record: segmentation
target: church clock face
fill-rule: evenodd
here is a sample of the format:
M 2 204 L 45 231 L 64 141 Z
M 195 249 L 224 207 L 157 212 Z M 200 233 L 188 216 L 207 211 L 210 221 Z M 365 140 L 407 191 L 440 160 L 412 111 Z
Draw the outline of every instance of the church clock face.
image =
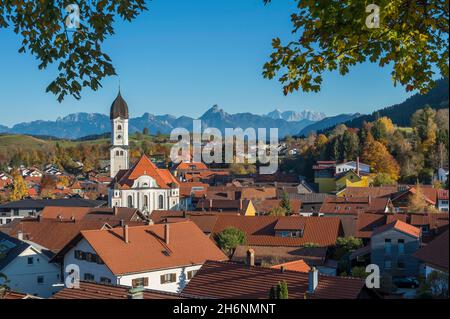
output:
M 121 135 L 118 135 L 117 138 L 118 139 L 120 140 L 122 137 Z

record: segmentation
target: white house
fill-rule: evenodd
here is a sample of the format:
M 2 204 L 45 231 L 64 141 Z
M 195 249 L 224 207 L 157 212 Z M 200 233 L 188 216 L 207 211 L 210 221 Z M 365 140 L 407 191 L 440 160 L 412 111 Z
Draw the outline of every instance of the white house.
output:
M 348 161 L 338 164 L 335 165 L 335 174 L 338 174 L 352 170 L 356 172 L 360 172 L 362 173 L 369 174 L 370 172 L 370 165 L 359 162 L 359 158 L 358 157 L 356 161 Z
M 228 259 L 218 247 L 190 220 L 177 223 L 130 227 L 126 226 L 108 230 L 93 230 L 83 231 L 62 249 L 54 259 L 55 262 L 62 262 L 63 266 L 74 265 L 79 267 L 80 280 L 134 287 L 139 287 L 170 292 L 180 292 L 206 260 L 224 260 Z
M 13 291 L 40 297 L 45 298 L 51 297 L 55 293 L 61 288 L 55 285 L 61 281 L 60 274 L 60 269 L 58 265 L 49 262 L 53 254 L 49 251 L 35 243 L 28 241 L 21 240 L 21 234 L 18 235 L 19 239 L 12 237 L 0 232 L 0 272 L 7 276 L 7 280 L 6 285 Z

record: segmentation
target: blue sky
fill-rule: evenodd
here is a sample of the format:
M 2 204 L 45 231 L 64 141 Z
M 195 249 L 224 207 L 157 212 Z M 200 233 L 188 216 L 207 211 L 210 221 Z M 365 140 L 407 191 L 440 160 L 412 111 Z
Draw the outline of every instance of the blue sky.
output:
M 283 110 L 301 110 L 306 108 L 332 115 L 358 112 L 367 113 L 379 108 L 401 102 L 408 96 L 403 87 L 394 88 L 390 76 L 390 68 L 382 69 L 372 64 L 365 64 L 354 67 L 344 78 L 336 73 L 325 74 L 322 90 L 318 93 L 295 93 L 285 97 L 278 81 L 264 79 L 261 74 L 263 65 L 268 59 L 271 52 L 271 39 L 277 36 L 289 40 L 291 30 L 290 15 L 294 8 L 294 0 L 277 0 L 265 7 L 262 0 L 155 0 L 148 3 L 149 10 L 131 23 L 115 22 L 116 34 L 107 40 L 103 48 L 112 58 L 120 78 L 123 96 L 129 104 L 131 116 L 139 116 L 145 113 L 199 116 L 215 103 L 230 113 L 245 112 L 266 113 L 276 108 Z M 61 105 L 51 93 L 45 93 L 45 89 L 55 75 L 52 69 L 41 71 L 37 69 L 38 62 L 30 54 L 18 54 L 19 38 L 10 30 L 1 30 L 0 89 L 1 94 L 0 115 L 0 124 L 9 126 L 15 123 L 40 119 L 52 119 L 76 112 L 89 112 L 108 113 L 109 107 L 116 95 L 119 81 L 114 77 L 103 80 L 103 88 L 95 92 L 88 90 L 83 91 L 81 101 L 68 96 Z

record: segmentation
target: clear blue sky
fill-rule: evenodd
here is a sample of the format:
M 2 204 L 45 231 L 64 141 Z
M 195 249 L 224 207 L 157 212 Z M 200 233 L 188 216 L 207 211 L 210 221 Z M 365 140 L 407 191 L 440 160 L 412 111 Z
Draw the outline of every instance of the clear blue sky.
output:
M 380 69 L 376 65 L 366 64 L 355 67 L 345 78 L 336 73 L 326 74 L 321 93 L 295 93 L 286 97 L 282 93 L 282 87 L 278 81 L 264 79 L 260 73 L 271 52 L 271 38 L 278 36 L 288 40 L 291 31 L 290 14 L 294 8 L 293 0 L 276 0 L 268 6 L 263 6 L 263 0 L 155 0 L 148 3 L 149 10 L 131 23 L 115 22 L 116 34 L 107 40 L 103 49 L 111 56 L 121 79 L 122 92 L 129 105 L 131 116 L 139 116 L 145 113 L 199 116 L 215 103 L 230 113 L 245 112 L 266 113 L 276 108 L 283 110 L 301 110 L 306 108 L 324 112 L 329 115 L 358 112 L 365 113 L 403 101 L 408 95 L 402 87 L 394 88 L 390 76 L 390 69 Z M 69 96 L 60 105 L 52 93 L 45 93 L 45 88 L 55 75 L 53 70 L 38 71 L 38 63 L 30 54 L 18 54 L 19 38 L 10 30 L 1 30 L 0 89 L 0 124 L 9 126 L 15 123 L 40 119 L 52 119 L 76 112 L 92 112 L 107 113 L 110 105 L 117 93 L 118 79 L 113 77 L 103 81 L 103 88 L 95 92 L 85 89 L 79 102 Z

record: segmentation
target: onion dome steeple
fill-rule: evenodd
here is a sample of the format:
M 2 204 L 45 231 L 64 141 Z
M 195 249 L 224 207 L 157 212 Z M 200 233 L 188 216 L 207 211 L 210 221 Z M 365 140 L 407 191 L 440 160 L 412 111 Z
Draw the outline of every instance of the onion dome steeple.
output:
M 127 119 L 129 118 L 129 114 L 128 107 L 126 102 L 122 97 L 119 88 L 119 92 L 118 95 L 114 101 L 111 106 L 110 117 L 111 120 L 115 119 L 119 117 L 124 118 L 122 119 Z

